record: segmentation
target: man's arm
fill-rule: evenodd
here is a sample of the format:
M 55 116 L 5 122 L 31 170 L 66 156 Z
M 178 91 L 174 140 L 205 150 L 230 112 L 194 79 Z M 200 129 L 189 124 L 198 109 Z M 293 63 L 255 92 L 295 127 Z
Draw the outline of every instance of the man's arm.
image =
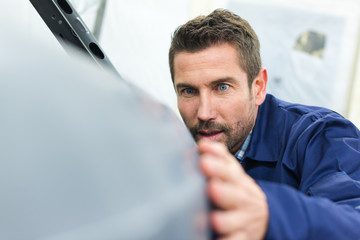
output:
M 282 162 L 294 175 L 298 177 L 299 186 L 295 189 L 282 184 L 263 181 L 257 181 L 267 197 L 270 213 L 269 228 L 266 236 L 270 239 L 360 239 L 360 185 L 360 145 L 359 132 L 356 127 L 347 120 L 333 113 L 315 119 L 313 123 L 304 125 L 305 129 L 299 127 L 299 134 L 294 134 L 296 143 L 290 146 L 292 151 L 287 151 Z
M 219 209 L 214 211 L 211 215 L 211 220 L 214 230 L 222 235 L 226 239 L 261 239 L 265 237 L 269 239 L 354 239 L 360 238 L 360 212 L 351 206 L 338 204 L 322 197 L 310 197 L 301 192 L 283 184 L 258 181 L 259 185 L 246 174 L 236 159 L 229 153 L 225 147 L 218 143 L 199 142 L 199 149 L 201 156 L 200 167 L 209 180 L 208 188 L 209 198 Z M 360 195 L 350 201 L 360 202 Z
M 269 208 L 269 224 L 266 239 L 343 239 L 360 239 L 360 212 L 351 206 L 344 204 L 337 204 L 325 198 L 317 197 L 310 197 L 291 187 L 285 185 L 263 181 L 258 181 L 259 184 L 266 195 Z M 360 202 L 360 195 L 357 200 Z

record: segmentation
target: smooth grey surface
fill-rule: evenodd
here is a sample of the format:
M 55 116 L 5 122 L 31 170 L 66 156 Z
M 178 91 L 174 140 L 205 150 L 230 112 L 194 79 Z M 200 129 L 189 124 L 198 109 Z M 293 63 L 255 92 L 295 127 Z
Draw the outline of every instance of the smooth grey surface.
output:
M 3 55 L 0 66 L 0 239 L 68 239 L 208 239 L 207 206 L 205 195 L 205 181 L 198 170 L 197 163 L 198 157 L 195 144 L 183 124 L 173 112 L 130 85 L 84 61 L 59 54 L 51 49 L 43 49 L 40 44 L 27 42 L 26 37 L 14 32 L 3 37 L 0 49 Z

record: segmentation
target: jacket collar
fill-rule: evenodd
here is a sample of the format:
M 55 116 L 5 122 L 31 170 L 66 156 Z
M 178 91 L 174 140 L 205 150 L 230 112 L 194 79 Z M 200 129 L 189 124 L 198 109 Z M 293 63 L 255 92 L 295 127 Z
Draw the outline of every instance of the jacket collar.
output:
M 259 106 L 257 117 L 253 130 L 250 145 L 245 153 L 244 158 L 249 158 L 256 161 L 270 162 L 274 162 L 278 161 L 279 155 L 278 156 L 279 142 L 279 132 L 281 128 L 281 121 L 279 121 L 279 115 L 277 114 L 278 106 L 277 99 L 268 93 L 263 104 Z

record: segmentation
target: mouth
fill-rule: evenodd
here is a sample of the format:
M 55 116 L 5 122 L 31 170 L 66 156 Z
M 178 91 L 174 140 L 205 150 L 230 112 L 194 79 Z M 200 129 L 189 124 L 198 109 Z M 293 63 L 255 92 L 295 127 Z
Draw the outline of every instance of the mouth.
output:
M 202 131 L 198 131 L 197 136 L 198 134 L 199 139 L 205 139 L 209 140 L 214 141 L 218 140 L 223 134 L 225 132 L 218 130 L 200 130 Z

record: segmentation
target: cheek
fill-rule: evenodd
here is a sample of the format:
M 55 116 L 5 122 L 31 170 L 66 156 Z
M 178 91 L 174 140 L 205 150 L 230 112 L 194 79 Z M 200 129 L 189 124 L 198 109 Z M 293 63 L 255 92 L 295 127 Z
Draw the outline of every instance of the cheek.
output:
M 193 118 L 196 118 L 196 110 L 193 104 L 188 103 L 190 102 L 179 101 L 178 104 L 178 106 L 179 112 L 181 116 L 185 123 L 187 123 L 191 122 Z
M 239 121 L 244 122 L 242 121 L 246 121 L 249 117 L 249 112 L 251 111 L 251 107 L 248 102 L 243 101 L 239 101 L 233 104 L 228 104 L 226 107 L 226 115 L 232 123 L 233 124 L 238 122 Z M 223 115 L 225 114 L 223 110 Z

